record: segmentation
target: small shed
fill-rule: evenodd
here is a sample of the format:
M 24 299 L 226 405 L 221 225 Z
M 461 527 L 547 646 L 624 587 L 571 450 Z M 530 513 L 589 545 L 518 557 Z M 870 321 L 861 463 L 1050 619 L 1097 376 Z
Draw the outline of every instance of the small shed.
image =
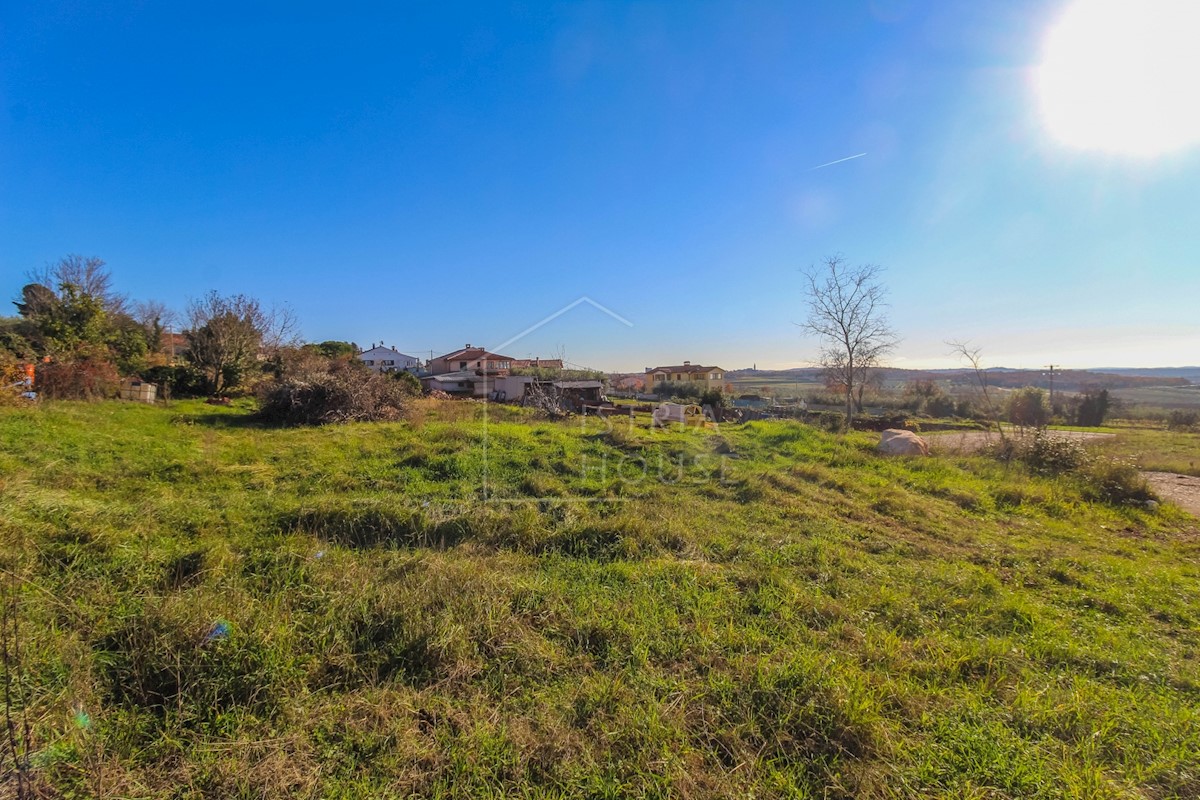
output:
M 127 378 L 122 381 L 120 391 L 120 399 L 125 400 L 152 404 L 156 402 L 157 390 L 156 384 L 145 382 L 138 378 Z
M 603 399 L 603 382 L 596 380 L 562 380 L 553 382 L 553 386 L 564 400 L 573 410 L 580 411 L 584 405 L 595 405 Z
M 653 410 L 652 415 L 653 424 L 658 427 L 664 427 L 672 422 L 686 424 L 703 424 L 705 420 L 703 410 L 695 404 L 680 404 L 665 402 L 660 404 Z

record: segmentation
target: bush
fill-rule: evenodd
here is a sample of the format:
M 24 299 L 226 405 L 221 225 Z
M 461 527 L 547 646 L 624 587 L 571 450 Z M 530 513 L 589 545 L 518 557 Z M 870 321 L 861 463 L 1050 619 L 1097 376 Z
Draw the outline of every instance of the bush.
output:
M 189 364 L 167 365 L 153 367 L 142 371 L 141 376 L 145 381 L 156 384 L 159 388 L 159 395 L 164 398 L 175 397 L 179 398 L 204 396 L 208 393 L 209 383 L 205 375 L 195 367 Z
M 722 408 L 728 405 L 728 400 L 726 395 L 718 389 L 710 389 L 703 392 L 699 397 L 698 404 L 702 406 L 707 405 L 715 409 Z
M 1138 503 L 1142 504 L 1158 498 L 1146 480 L 1133 464 L 1118 460 L 1102 460 L 1094 463 L 1083 474 L 1083 495 L 1089 499 L 1117 505 Z
M 1044 474 L 1060 474 L 1075 471 L 1086 465 L 1089 459 L 1086 451 L 1078 441 L 1044 433 L 1039 431 L 1028 441 L 1021 443 L 1019 456 L 1023 462 L 1036 472 Z
M 817 411 L 815 412 L 807 412 L 806 419 L 809 423 L 823 430 L 833 433 L 841 433 L 845 428 L 845 417 L 841 412 L 823 411 Z
M 1189 410 L 1181 410 L 1177 409 L 1169 412 L 1166 417 L 1167 426 L 1169 430 L 1189 431 L 1195 429 L 1200 423 L 1200 412 Z
M 259 391 L 259 418 L 269 423 L 283 425 L 324 424 L 357 421 L 392 420 L 399 418 L 405 405 L 412 395 L 405 383 L 345 362 L 333 361 L 326 371 L 315 371 L 281 378 L 262 384 Z
M 955 416 L 957 408 L 956 402 L 954 398 L 945 394 L 929 398 L 924 402 L 922 411 L 932 417 L 938 418 Z
M 22 366 L 14 363 L 4 363 L 0 356 L 0 405 L 10 405 L 27 402 L 22 398 L 22 394 L 31 388 L 26 384 L 26 374 Z
M 106 359 L 95 357 L 83 357 L 72 361 L 37 364 L 34 387 L 41 398 L 50 399 L 94 400 L 113 398 L 119 394 L 120 379 L 114 364 Z
M 413 373 L 406 371 L 395 371 L 387 374 L 396 382 L 410 395 L 416 396 L 422 394 L 422 387 L 420 381 Z
M 1032 437 L 1021 439 L 1004 438 L 990 445 L 983 451 L 988 455 L 1003 462 L 1018 461 L 1027 465 L 1032 471 L 1046 475 L 1071 473 L 1089 464 L 1089 455 L 1079 442 L 1044 432 L 1038 432 Z

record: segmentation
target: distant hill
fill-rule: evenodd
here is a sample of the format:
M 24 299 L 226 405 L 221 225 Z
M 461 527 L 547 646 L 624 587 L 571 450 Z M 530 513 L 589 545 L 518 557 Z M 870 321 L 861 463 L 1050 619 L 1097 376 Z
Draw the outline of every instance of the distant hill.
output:
M 1174 378 L 1184 378 L 1193 383 L 1200 383 L 1200 366 L 1191 366 L 1187 367 L 1137 368 L 1092 368 L 1090 372 L 1116 375 L 1159 378 L 1157 377 Z

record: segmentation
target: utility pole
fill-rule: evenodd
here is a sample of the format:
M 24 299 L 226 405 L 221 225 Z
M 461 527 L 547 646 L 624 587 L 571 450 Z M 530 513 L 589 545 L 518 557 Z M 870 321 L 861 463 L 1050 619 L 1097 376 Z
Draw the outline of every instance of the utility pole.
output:
M 1054 393 L 1054 372 L 1056 368 L 1061 369 L 1061 365 L 1050 364 L 1046 366 L 1049 370 L 1049 402 L 1051 409 L 1053 409 Z

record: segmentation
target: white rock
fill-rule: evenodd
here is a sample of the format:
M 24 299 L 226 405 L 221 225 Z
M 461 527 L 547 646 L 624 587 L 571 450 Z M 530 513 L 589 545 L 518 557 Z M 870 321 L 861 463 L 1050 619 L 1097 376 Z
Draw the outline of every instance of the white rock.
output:
M 920 437 L 910 431 L 895 429 L 889 429 L 882 432 L 878 450 L 883 453 L 894 455 L 929 455 L 928 444 Z

